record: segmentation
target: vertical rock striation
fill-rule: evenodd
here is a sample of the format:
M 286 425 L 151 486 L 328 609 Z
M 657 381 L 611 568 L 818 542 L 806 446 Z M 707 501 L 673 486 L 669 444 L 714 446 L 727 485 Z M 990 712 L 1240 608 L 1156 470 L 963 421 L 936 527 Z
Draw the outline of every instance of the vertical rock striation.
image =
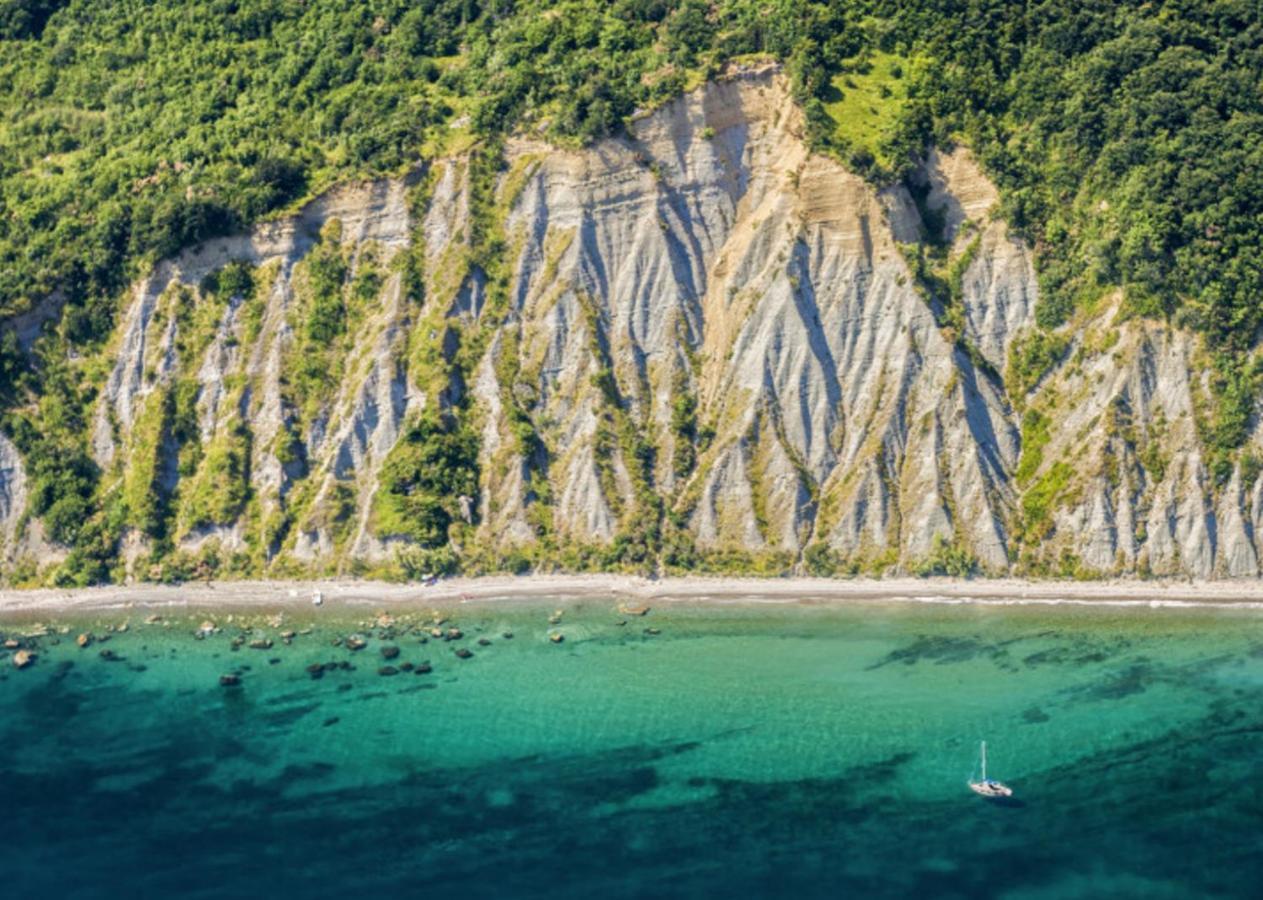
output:
M 413 178 L 346 186 L 251 234 L 210 242 L 157 265 L 127 296 L 107 355 L 113 362 L 93 414 L 91 445 L 107 491 L 120 490 L 128 505 L 127 560 L 157 560 L 164 543 L 193 554 L 213 545 L 263 571 L 346 571 L 394 561 L 423 540 L 389 508 L 412 509 L 425 474 L 402 478 L 412 451 L 431 469 L 444 464 L 424 441 L 467 430 L 477 438 L 476 491 L 456 516 L 450 497 L 432 501 L 463 554 L 488 560 L 515 554 L 568 566 L 647 541 L 648 549 L 787 566 L 811 558 L 839 570 L 916 569 L 949 549 L 975 559 L 981 570 L 1257 576 L 1263 483 L 1257 466 L 1238 465 L 1224 485 L 1209 478 L 1195 422 L 1205 390 L 1194 337 L 1170 326 L 1118 320 L 1110 297 L 1061 330 L 1064 352 L 1035 385 L 1005 382 L 1016 348 L 1032 334 L 1038 291 L 1030 252 L 994 214 L 999 197 L 966 150 L 934 151 L 910 183 L 878 191 L 831 159 L 809 153 L 783 76 L 771 67 L 738 70 L 636 120 L 627 136 L 575 151 L 515 138 L 490 183 L 474 154 L 439 160 Z M 11 443 L 0 439 L 0 531 L 11 560 L 53 554 L 25 516 L 25 471 Z M 929 285 L 922 262 L 929 247 L 945 267 L 947 291 Z

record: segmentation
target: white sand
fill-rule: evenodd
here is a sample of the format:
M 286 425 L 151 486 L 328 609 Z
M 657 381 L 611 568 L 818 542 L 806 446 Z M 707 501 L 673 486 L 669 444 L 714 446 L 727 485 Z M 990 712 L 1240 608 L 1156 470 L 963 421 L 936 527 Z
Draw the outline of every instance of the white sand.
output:
M 321 592 L 325 607 L 354 606 L 372 607 L 446 605 L 478 600 L 613 598 L 635 603 L 704 602 L 838 603 L 852 601 L 884 601 L 994 604 L 1074 604 L 1170 607 L 1230 604 L 1263 607 L 1263 580 L 1192 582 L 1151 581 L 1037 582 L 1012 579 L 980 580 L 940 579 L 857 579 L 684 577 L 655 580 L 619 575 L 535 575 L 448 579 L 433 586 L 348 580 L 313 582 L 231 582 L 169 586 L 143 584 L 71 590 L 49 589 L 0 591 L 0 613 L 49 613 L 116 609 L 265 608 L 311 603 L 314 592 Z

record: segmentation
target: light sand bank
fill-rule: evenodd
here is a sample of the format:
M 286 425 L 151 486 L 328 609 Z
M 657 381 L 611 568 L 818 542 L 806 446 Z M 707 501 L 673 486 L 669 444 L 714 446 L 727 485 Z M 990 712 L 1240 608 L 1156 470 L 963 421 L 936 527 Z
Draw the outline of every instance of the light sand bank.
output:
M 0 613 L 53 613 L 115 609 L 244 608 L 262 609 L 299 604 L 310 605 L 314 592 L 321 592 L 324 608 L 450 605 L 473 601 L 556 600 L 611 598 L 635 603 L 700 602 L 839 603 L 853 601 L 972 603 L 982 605 L 1041 604 L 1130 605 L 1164 608 L 1197 605 L 1243 605 L 1263 609 L 1263 580 L 1200 582 L 1034 582 L 1011 579 L 983 580 L 933 579 L 863 579 L 841 580 L 804 578 L 766 579 L 691 576 L 656 580 L 614 575 L 534 575 L 449 579 L 432 586 L 341 580 L 306 582 L 230 582 L 169 586 L 144 584 L 72 590 L 50 589 L 0 592 Z

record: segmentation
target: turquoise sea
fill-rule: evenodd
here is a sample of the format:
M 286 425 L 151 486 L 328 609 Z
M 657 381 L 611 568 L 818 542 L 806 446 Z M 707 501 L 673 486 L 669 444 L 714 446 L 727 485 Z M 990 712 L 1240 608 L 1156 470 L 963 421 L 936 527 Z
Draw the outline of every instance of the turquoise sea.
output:
M 897 604 L 668 606 L 642 616 L 619 614 L 613 600 L 576 603 L 483 602 L 430 610 L 299 608 L 252 613 L 170 612 L 146 625 L 147 611 L 101 613 L 60 620 L 0 619 L 0 633 L 38 655 L 25 669 L 0 650 L 0 886 L 9 897 L 1146 897 L 1257 897 L 1263 880 L 1263 610 Z M 989 773 L 1014 787 L 1019 802 L 1000 807 L 967 790 L 983 738 L 989 743 Z M 432 627 L 461 630 L 460 639 L 433 638 Z M 83 632 L 108 639 L 77 647 Z M 195 638 L 204 619 L 219 630 Z

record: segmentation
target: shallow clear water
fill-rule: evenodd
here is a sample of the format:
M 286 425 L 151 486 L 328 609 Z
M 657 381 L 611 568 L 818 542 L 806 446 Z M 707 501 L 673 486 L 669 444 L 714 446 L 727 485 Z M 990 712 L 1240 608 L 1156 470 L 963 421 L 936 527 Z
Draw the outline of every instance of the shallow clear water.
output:
M 81 650 L 73 639 L 82 630 L 106 635 L 124 614 L 50 623 L 52 634 L 27 640 L 40 656 L 27 670 L 0 659 L 0 878 L 8 896 L 331 896 L 390 889 L 406 896 L 794 896 L 1047 897 L 1256 895 L 1263 872 L 1263 614 L 1258 611 L 924 606 L 671 606 L 642 618 L 617 614 L 612 601 L 568 605 L 559 625 L 547 623 L 553 605 L 468 604 L 443 611 L 466 636 L 422 644 L 430 613 L 398 614 L 394 626 L 374 625 L 375 611 L 292 610 L 278 628 L 262 616 L 178 614 L 151 626 L 134 612 L 128 631 Z M 989 742 L 989 773 L 1015 787 L 1020 804 L 994 806 L 967 791 L 981 738 Z M 432 673 L 381 675 L 378 667 L 425 660 Z M 273 648 L 230 647 L 245 625 Z M 344 661 L 354 666 L 310 677 L 309 663 Z M 369 639 L 359 652 L 331 643 L 355 631 Z M 0 621 L 6 638 L 31 631 L 30 622 Z M 192 633 L 208 617 L 222 630 L 200 642 Z M 240 687 L 220 687 L 220 674 L 240 672 Z M 399 658 L 383 660 L 381 646 L 399 646 Z

